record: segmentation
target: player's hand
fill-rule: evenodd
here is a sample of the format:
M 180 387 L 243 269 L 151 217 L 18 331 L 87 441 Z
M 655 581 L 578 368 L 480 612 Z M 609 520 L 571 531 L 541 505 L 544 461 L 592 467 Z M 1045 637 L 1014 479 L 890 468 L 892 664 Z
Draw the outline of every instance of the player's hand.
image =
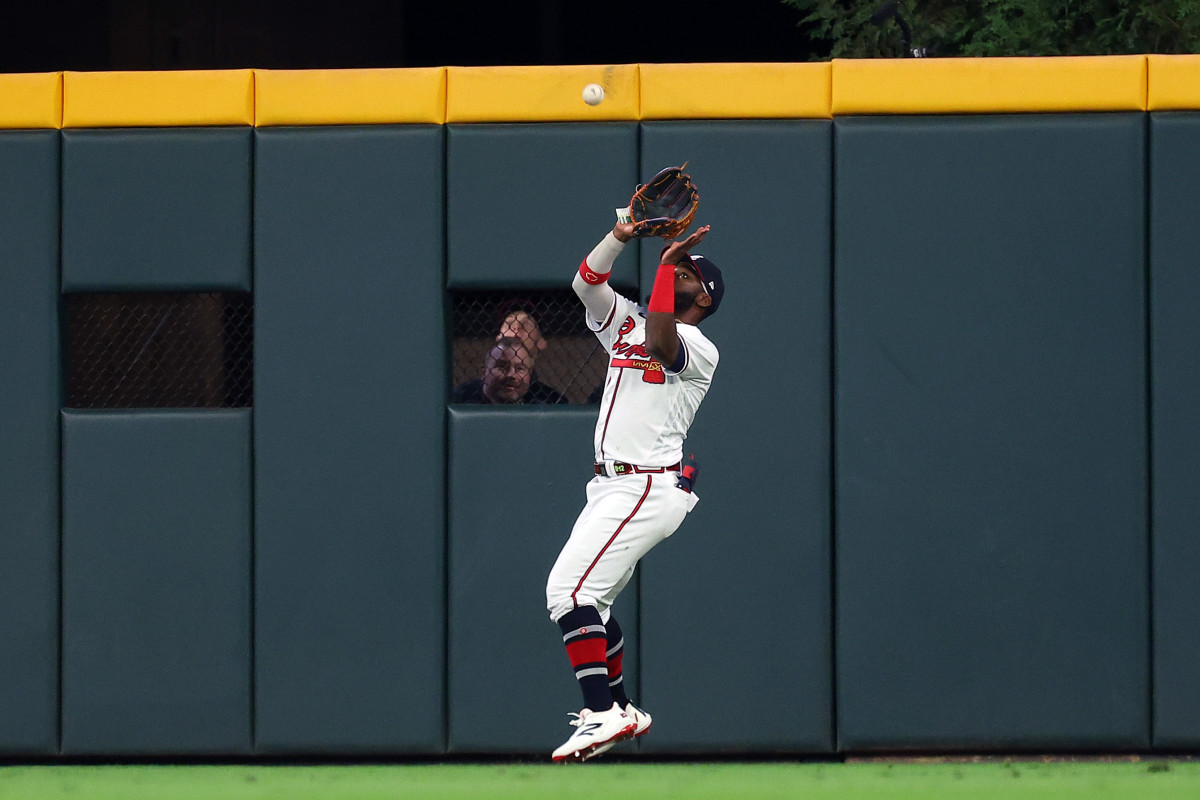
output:
M 634 238 L 634 231 L 635 223 L 631 222 L 626 223 L 618 222 L 613 229 L 613 234 L 615 238 L 624 243 L 628 242 Z
M 663 253 L 660 259 L 660 263 L 676 265 L 680 263 L 684 254 L 690 251 L 695 245 L 699 244 L 710 230 L 711 226 L 703 225 L 683 240 L 672 242 Z

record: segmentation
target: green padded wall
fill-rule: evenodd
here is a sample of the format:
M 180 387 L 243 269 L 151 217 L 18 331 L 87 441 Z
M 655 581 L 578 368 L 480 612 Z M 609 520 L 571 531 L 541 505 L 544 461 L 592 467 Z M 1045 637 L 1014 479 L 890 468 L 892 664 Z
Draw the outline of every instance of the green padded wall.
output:
M 444 340 L 442 214 L 443 131 L 436 126 L 264 129 L 256 133 L 255 239 L 256 717 L 259 752 L 439 752 L 444 746 L 444 410 L 446 359 Z
M 122 291 L 250 290 L 250 261 L 252 161 L 252 133 L 250 127 L 218 128 L 102 130 L 63 130 L 62 235 L 63 263 L 62 286 L 63 292 Z
M 722 269 L 727 289 L 719 312 L 701 326 L 722 353 L 712 387 L 700 409 L 685 448 L 695 454 L 702 470 L 696 488 L 701 501 L 674 536 L 646 557 L 642 576 L 643 696 L 656 727 L 643 746 L 649 751 L 827 751 L 833 748 L 830 598 L 829 319 L 830 253 L 830 123 L 818 121 L 646 123 L 643 135 L 641 175 L 685 161 L 702 194 L 696 223 L 714 226 L 697 251 L 712 258 Z M 745 203 L 748 176 L 769 175 L 783 189 L 766 208 Z M 660 247 L 643 247 L 643 286 L 650 287 Z
M 0 132 L 0 303 L 0 361 L 4 370 L 0 393 L 0 607 L 0 648 L 4 653 L 0 665 L 0 754 L 52 754 L 58 747 L 58 608 L 59 452 L 58 411 L 61 393 L 58 310 L 59 136 L 56 131 Z
M 637 180 L 637 127 L 635 123 L 539 124 L 448 125 L 447 180 L 448 285 L 452 288 L 534 288 L 569 286 L 573 271 L 615 221 L 614 208 L 627 205 Z M 630 256 L 623 256 L 614 267 L 613 282 L 628 286 L 636 281 L 636 265 Z
M 62 615 L 62 752 L 67 755 L 110 754 L 119 755 L 248 754 L 251 744 L 251 536 L 250 411 L 236 410 L 116 412 L 63 411 L 62 418 L 63 456 Z
M 1154 742 L 1158 747 L 1193 748 L 1200 744 L 1200 685 L 1196 681 L 1200 656 L 1200 629 L 1195 610 L 1200 607 L 1200 536 L 1200 493 L 1196 490 L 1200 468 L 1200 320 L 1200 274 L 1196 261 L 1200 246 L 1196 215 L 1200 194 L 1200 113 L 1162 113 L 1151 115 L 1150 131 L 1151 169 L 1151 268 L 1153 478 Z
M 1144 117 L 1138 113 L 957 118 L 851 118 L 835 120 L 836 621 L 838 730 L 841 748 L 1099 749 L 1149 746 L 1147 497 L 1144 278 Z
M 629 681 L 657 722 L 642 748 L 653 753 L 868 751 L 874 749 L 1190 749 L 1200 740 L 1194 538 L 1196 335 L 1194 331 L 1198 114 L 1178 113 L 560 124 L 32 131 L 0 133 L 0 300 L 10 311 L 0 354 L 21 380 L 0 393 L 0 450 L 0 605 L 22 612 L 0 617 L 0 641 L 21 643 L 0 666 L 0 755 L 92 755 L 541 753 L 562 742 L 580 698 L 542 598 L 545 576 L 582 503 L 595 409 L 446 409 L 446 288 L 562 288 L 638 182 L 666 164 L 690 161 L 713 233 L 700 250 L 724 266 L 729 290 L 721 313 L 703 326 L 724 357 L 687 447 L 701 460 L 700 506 L 647 560 L 617 611 L 629 636 Z M 253 412 L 62 412 L 62 707 L 59 727 L 59 291 L 251 290 L 256 289 L 256 405 Z M 617 264 L 616 282 L 649 284 L 658 247 L 631 247 Z M 770 174 L 793 187 L 766 210 L 744 203 L 746 176 Z M 1153 413 L 1153 539 L 1148 528 L 1147 413 Z M 527 489 L 529 504 L 512 514 L 513 485 Z M 564 174 L 586 194 L 560 198 Z
M 592 439 L 597 407 L 547 409 L 530 405 L 498 409 L 452 405 L 449 428 L 449 594 L 448 642 L 449 750 L 457 753 L 522 752 L 546 755 L 568 738 L 567 712 L 578 711 L 583 702 L 556 625 L 550 621 L 545 602 L 546 578 L 586 501 L 585 488 L 592 475 Z M 638 689 L 638 594 L 635 580 L 612 607 L 626 637 L 625 678 L 635 697 Z

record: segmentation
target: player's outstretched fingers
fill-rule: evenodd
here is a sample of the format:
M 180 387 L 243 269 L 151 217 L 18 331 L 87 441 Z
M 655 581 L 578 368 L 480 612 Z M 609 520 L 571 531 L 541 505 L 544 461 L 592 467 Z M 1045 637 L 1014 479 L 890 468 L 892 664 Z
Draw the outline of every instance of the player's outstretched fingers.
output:
M 684 250 L 689 252 L 691 248 L 700 242 L 711 229 L 711 225 L 703 225 L 695 231 L 684 240 Z
M 679 264 L 684 254 L 701 241 L 712 227 L 706 224 L 681 241 L 672 242 L 663 253 L 660 259 L 660 263 L 673 264 Z

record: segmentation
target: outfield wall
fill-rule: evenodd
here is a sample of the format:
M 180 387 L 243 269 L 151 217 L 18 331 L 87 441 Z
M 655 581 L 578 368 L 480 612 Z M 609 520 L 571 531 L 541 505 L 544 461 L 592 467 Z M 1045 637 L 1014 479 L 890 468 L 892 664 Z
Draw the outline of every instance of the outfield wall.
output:
M 721 367 L 688 442 L 703 464 L 699 506 L 676 535 L 649 556 L 621 603 L 630 683 L 657 721 L 641 750 L 656 754 L 924 751 L 1176 751 L 1200 747 L 1197 548 L 1200 357 L 1194 211 L 1200 199 L 1200 58 L 1140 56 L 1105 58 L 861 61 L 820 64 L 650 65 L 285 72 L 65 73 L 0 77 L 0 361 L 7 379 L 0 408 L 0 754 L 8 757 L 539 754 L 561 742 L 578 693 L 544 606 L 544 578 L 583 501 L 595 408 L 449 406 L 449 290 L 563 287 L 638 179 L 685 159 L 703 193 L 698 221 L 714 225 L 705 248 L 729 278 L 724 310 L 704 327 L 723 352 Z M 252 410 L 64 410 L 64 294 L 149 291 L 253 291 L 256 401 Z M 648 291 L 658 250 L 630 246 L 613 274 Z M 585 83 L 603 83 L 608 99 L 593 108 L 578 98 Z

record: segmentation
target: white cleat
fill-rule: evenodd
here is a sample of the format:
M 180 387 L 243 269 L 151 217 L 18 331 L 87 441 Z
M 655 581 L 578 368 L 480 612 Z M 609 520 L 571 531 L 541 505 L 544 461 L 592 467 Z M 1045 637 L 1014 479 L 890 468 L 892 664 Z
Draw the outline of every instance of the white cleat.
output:
M 646 734 L 652 725 L 652 717 L 646 712 L 630 703 L 623 709 L 629 718 L 635 722 L 636 726 L 634 737 L 640 737 Z
M 635 730 L 628 740 L 644 735 L 652 725 L 652 717 L 647 713 L 630 703 L 623 709 L 626 714 L 635 724 Z M 621 740 L 615 740 L 607 744 L 596 747 L 586 758 L 590 759 L 601 755 L 610 749 Z
M 616 743 L 632 738 L 638 726 L 615 702 L 609 710 L 601 711 L 581 710 L 569 724 L 578 728 L 567 741 L 553 752 L 552 757 L 555 762 L 572 761 L 585 761 L 606 752 Z

